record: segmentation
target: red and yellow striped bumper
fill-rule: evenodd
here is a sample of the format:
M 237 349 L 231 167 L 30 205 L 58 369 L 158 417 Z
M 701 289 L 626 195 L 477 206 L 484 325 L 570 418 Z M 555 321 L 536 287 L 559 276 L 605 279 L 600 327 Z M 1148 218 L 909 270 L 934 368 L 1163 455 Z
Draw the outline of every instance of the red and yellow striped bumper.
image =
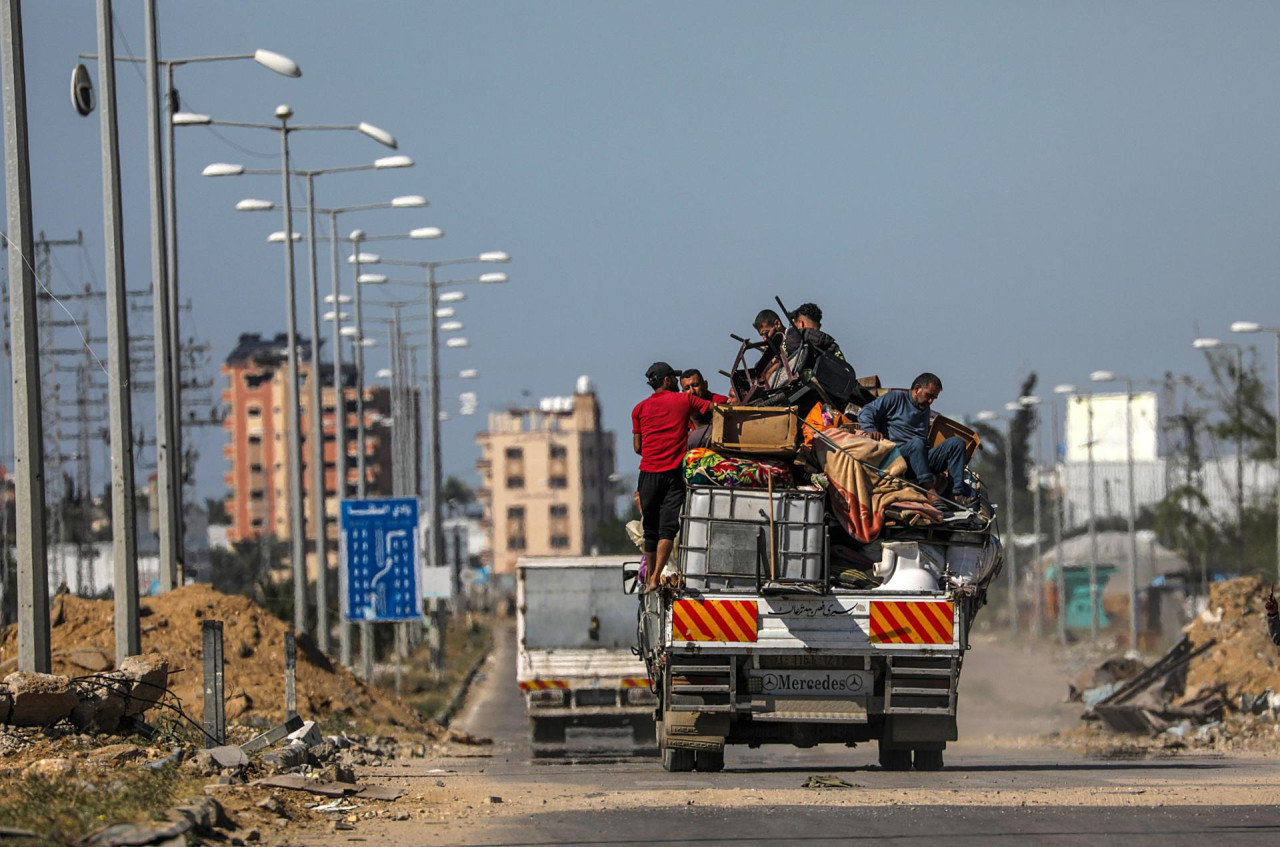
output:
M 954 611 L 952 602 L 882 601 L 873 601 L 870 605 L 870 642 L 884 644 L 952 644 L 954 639 Z
M 682 599 L 674 602 L 672 610 L 672 639 L 678 641 L 719 642 L 757 642 L 758 622 L 758 608 L 755 600 L 702 600 Z
M 552 689 L 569 689 L 568 681 L 556 679 L 536 679 L 532 680 L 522 681 L 518 683 L 519 689 L 524 692 L 545 690 Z

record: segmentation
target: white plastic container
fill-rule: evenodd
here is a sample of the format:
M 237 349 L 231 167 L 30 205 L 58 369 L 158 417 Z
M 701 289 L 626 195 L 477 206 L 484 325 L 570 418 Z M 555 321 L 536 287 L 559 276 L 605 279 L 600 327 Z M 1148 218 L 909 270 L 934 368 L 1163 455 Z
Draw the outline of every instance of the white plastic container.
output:
M 689 586 L 709 590 L 754 590 L 758 565 L 765 581 L 771 579 L 769 553 L 772 546 L 774 577 L 779 581 L 823 583 L 826 577 L 827 552 L 823 491 L 773 490 L 696 486 L 687 489 L 680 544 L 679 564 Z

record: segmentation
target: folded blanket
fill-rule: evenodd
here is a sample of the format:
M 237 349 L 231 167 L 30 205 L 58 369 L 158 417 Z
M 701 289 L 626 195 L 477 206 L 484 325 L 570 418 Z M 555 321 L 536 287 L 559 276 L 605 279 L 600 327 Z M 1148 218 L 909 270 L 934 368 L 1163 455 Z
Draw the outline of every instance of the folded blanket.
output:
M 878 441 L 858 436 L 839 428 L 825 431 L 813 441 L 815 456 L 829 479 L 828 497 L 833 513 L 847 532 L 856 540 L 865 543 L 875 540 L 883 529 L 885 508 L 890 504 L 911 503 L 928 503 L 928 497 L 924 492 L 908 485 L 901 477 L 907 466 L 896 444 L 886 440 Z
M 689 485 L 709 485 L 746 488 L 786 487 L 790 485 L 791 479 L 790 465 L 780 462 L 733 457 L 726 457 L 707 448 L 695 448 L 687 452 L 684 458 L 684 476 Z

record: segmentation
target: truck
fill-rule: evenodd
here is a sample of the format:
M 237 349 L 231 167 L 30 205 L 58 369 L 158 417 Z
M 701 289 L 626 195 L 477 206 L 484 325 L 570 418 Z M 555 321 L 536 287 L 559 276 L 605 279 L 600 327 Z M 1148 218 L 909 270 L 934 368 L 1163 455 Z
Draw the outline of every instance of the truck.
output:
M 634 649 L 637 623 L 637 600 L 618 591 L 618 577 L 626 560 L 622 557 L 528 557 L 519 558 L 516 566 L 518 651 L 516 681 L 523 696 L 535 756 L 554 756 L 564 752 L 567 728 L 629 729 L 634 752 L 653 751 L 655 738 L 654 711 L 656 700 L 645 666 Z
M 959 680 L 973 617 L 985 601 L 985 587 L 999 571 L 1003 555 L 991 521 L 886 528 L 874 546 L 877 557 L 864 584 L 852 587 L 832 573 L 821 491 L 771 491 L 692 486 L 687 491 L 674 570 L 661 589 L 640 596 L 639 649 L 654 682 L 656 733 L 663 766 L 667 771 L 722 770 L 726 745 L 788 744 L 804 748 L 819 744 L 877 742 L 880 765 L 887 770 L 941 770 L 946 743 L 957 739 L 956 712 Z M 625 592 L 636 591 L 636 566 L 624 567 Z

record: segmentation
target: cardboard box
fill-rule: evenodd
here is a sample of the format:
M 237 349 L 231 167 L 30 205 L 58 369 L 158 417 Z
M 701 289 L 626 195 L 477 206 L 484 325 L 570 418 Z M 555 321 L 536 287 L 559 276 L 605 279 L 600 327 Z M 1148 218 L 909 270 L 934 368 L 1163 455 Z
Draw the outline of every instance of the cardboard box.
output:
M 791 458 L 797 451 L 798 433 L 797 409 L 791 407 L 768 407 L 717 405 L 713 407 L 710 446 L 712 450 L 742 453 L 760 456 Z
M 965 442 L 966 456 L 966 462 L 971 461 L 980 443 L 980 438 L 976 432 L 957 422 L 940 414 L 935 414 L 931 422 L 928 441 L 929 446 L 936 446 L 948 437 L 958 437 Z

